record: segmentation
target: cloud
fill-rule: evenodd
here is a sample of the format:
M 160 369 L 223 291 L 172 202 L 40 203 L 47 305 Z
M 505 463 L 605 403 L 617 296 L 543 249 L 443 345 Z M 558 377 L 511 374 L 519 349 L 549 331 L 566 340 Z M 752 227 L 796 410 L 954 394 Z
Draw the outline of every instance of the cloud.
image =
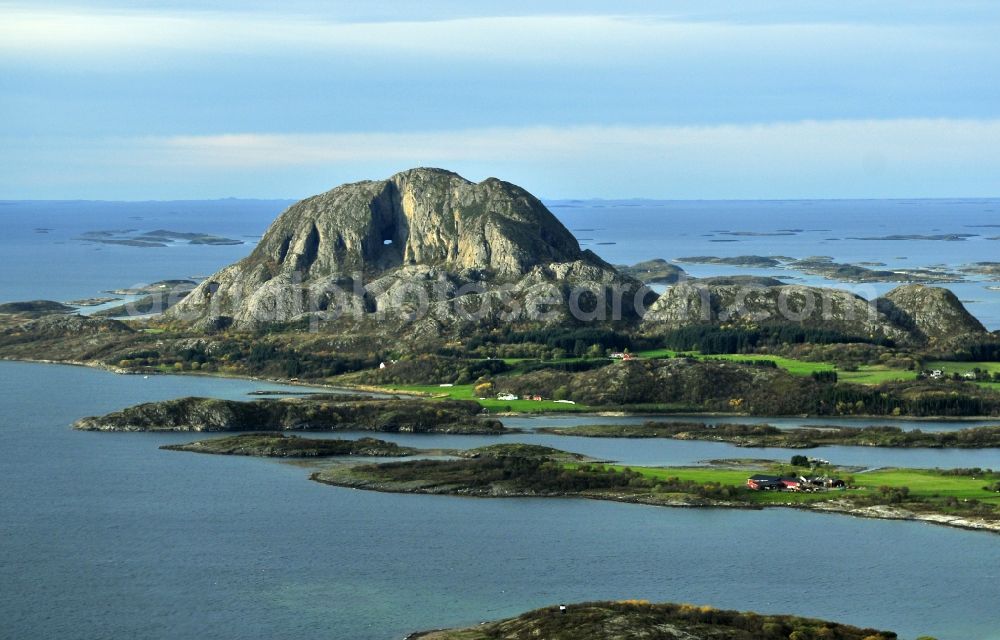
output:
M 843 120 L 697 126 L 606 126 L 494 128 L 448 131 L 385 133 L 243 134 L 149 138 L 149 151 L 168 162 L 180 162 L 209 167 L 270 167 L 344 163 L 385 159 L 414 163 L 424 159 L 450 162 L 520 157 L 530 161 L 565 161 L 576 157 L 627 156 L 671 162 L 692 160 L 741 166 L 769 160 L 779 166 L 794 163 L 825 165 L 878 156 L 888 163 L 940 161 L 949 163 L 989 159 L 988 151 L 1000 142 L 1000 120 L 896 119 L 892 120 Z
M 74 66 L 113 58 L 116 65 L 149 65 L 155 55 L 176 65 L 178 54 L 219 53 L 229 55 L 299 55 L 318 52 L 387 56 L 417 54 L 433 57 L 531 61 L 535 63 L 594 64 L 635 56 L 646 59 L 669 54 L 689 55 L 692 48 L 713 52 L 754 48 L 761 57 L 800 43 L 832 50 L 910 45 L 914 42 L 944 41 L 956 44 L 991 36 L 989 31 L 965 25 L 960 32 L 931 26 L 821 22 L 779 23 L 708 21 L 659 15 L 487 15 L 448 19 L 351 22 L 311 16 L 232 11 L 153 11 L 119 9 L 89 10 L 69 7 L 42 9 L 13 5 L 0 8 L 0 56 L 39 63 L 71 62 Z M 135 58 L 122 57 L 123 53 L 144 54 Z
M 88 189 L 114 189 L 126 181 L 130 190 L 198 197 L 235 195 L 265 197 L 318 192 L 347 180 L 381 177 L 410 166 L 443 166 L 477 180 L 492 175 L 520 183 L 547 197 L 768 198 L 811 197 L 927 197 L 1000 195 L 1000 161 L 994 151 L 1000 147 L 1000 120 L 895 119 L 782 122 L 745 125 L 525 127 L 391 133 L 234 134 L 93 140 L 72 145 L 58 141 L 18 158 L 18 165 L 56 167 L 56 183 L 48 182 L 45 188 L 57 188 L 59 177 L 86 176 Z M 13 164 L 5 170 L 8 193 L 19 186 L 18 167 Z M 101 197 L 124 197 L 112 191 Z

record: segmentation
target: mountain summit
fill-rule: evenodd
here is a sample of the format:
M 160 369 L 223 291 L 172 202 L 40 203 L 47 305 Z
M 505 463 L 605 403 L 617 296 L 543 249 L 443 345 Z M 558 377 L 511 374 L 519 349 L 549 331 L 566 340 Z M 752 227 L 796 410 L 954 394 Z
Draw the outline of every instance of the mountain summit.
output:
M 547 283 L 562 287 L 580 282 L 617 283 L 637 291 L 639 283 L 621 275 L 592 252 L 582 250 L 574 237 L 539 200 L 518 186 L 491 177 L 476 184 L 443 169 L 415 168 L 382 180 L 346 184 L 292 205 L 274 221 L 250 256 L 214 274 L 169 312 L 169 316 L 222 326 L 230 324 L 246 328 L 332 314 L 338 296 L 340 313 L 346 308 L 368 313 L 399 305 L 401 290 L 433 284 L 439 300 L 471 295 L 495 297 L 497 286 L 506 285 L 516 298 L 529 294 L 534 287 Z M 568 292 L 561 290 L 559 295 L 565 303 Z

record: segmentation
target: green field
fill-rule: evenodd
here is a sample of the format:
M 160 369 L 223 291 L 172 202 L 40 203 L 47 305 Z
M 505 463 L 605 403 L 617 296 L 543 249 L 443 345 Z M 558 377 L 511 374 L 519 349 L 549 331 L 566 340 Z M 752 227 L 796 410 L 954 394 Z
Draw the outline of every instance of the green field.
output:
M 893 369 L 879 365 L 862 365 L 855 371 L 844 371 L 837 368 L 834 364 L 825 362 L 815 362 L 764 354 L 722 354 L 704 355 L 697 352 L 681 352 L 665 349 L 637 352 L 636 355 L 643 358 L 659 358 L 683 356 L 699 359 L 706 359 L 726 360 L 736 362 L 772 361 L 779 367 L 794 375 L 808 376 L 817 371 L 837 371 L 839 381 L 861 384 L 876 384 L 897 380 L 913 380 L 916 376 L 916 372 L 899 369 Z
M 900 369 L 894 369 L 879 365 L 862 365 L 855 371 L 848 371 L 838 370 L 838 380 L 844 382 L 849 382 L 859 384 L 880 384 L 885 382 L 896 381 L 915 380 L 918 372 Z
M 983 487 L 1000 480 L 1000 472 L 981 476 L 948 475 L 936 470 L 918 469 L 885 469 L 863 473 L 830 473 L 844 477 L 853 477 L 854 484 L 860 488 L 847 491 L 848 496 L 867 496 L 876 495 L 880 487 L 908 488 L 912 497 L 924 499 L 942 499 L 951 497 L 961 500 L 975 499 L 983 503 L 1000 506 L 1000 493 L 986 491 Z M 639 467 L 631 466 L 630 469 L 647 477 L 659 479 L 675 478 L 701 483 L 715 482 L 725 485 L 744 486 L 749 476 L 763 471 L 752 469 L 709 467 Z M 839 492 L 800 493 L 794 492 L 757 492 L 750 495 L 754 502 L 767 503 L 810 502 L 826 500 L 838 496 Z M 796 472 L 803 473 L 804 469 L 793 470 L 785 465 L 777 465 L 773 468 L 764 472 L 779 475 L 791 475 Z M 627 467 L 620 465 L 607 465 L 620 471 Z
M 957 373 L 962 374 L 970 372 L 977 368 L 992 374 L 996 373 L 1000 373 L 1000 362 L 983 362 L 975 361 L 967 362 L 945 361 L 931 361 L 924 364 L 925 369 L 941 369 L 945 374 Z
M 549 400 L 536 401 L 528 400 L 514 400 L 508 401 L 492 398 L 480 399 L 473 394 L 474 384 L 445 387 L 438 385 L 399 385 L 383 386 L 388 391 L 395 391 L 424 394 L 436 397 L 443 397 L 466 400 L 475 400 L 486 409 L 496 412 L 512 411 L 528 413 L 537 412 L 578 412 L 592 410 L 588 405 L 560 403 Z

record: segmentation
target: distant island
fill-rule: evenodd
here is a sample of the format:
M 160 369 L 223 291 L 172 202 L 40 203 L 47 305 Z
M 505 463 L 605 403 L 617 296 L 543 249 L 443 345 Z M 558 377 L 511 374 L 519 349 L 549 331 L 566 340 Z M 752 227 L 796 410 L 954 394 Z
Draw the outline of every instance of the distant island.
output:
M 125 246 L 140 248 L 163 248 L 175 243 L 183 242 L 194 245 L 241 245 L 244 241 L 209 234 L 193 232 L 180 232 L 161 229 L 141 233 L 135 229 L 123 229 L 119 230 L 107 230 L 89 231 L 76 238 L 84 242 Z

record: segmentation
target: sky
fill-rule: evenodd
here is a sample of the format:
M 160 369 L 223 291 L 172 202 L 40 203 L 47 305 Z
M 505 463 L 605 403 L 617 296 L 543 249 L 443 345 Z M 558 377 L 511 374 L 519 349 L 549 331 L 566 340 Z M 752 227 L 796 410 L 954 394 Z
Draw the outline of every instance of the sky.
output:
M 0 2 L 0 199 L 69 199 L 300 198 L 352 180 L 382 178 L 412 166 L 443 166 L 476 181 L 493 176 L 514 182 L 545 198 L 766 199 L 770 198 L 1000 197 L 1000 2 L 767 0 L 482 2 L 478 0 L 347 2 L 224 0 L 49 2 Z

